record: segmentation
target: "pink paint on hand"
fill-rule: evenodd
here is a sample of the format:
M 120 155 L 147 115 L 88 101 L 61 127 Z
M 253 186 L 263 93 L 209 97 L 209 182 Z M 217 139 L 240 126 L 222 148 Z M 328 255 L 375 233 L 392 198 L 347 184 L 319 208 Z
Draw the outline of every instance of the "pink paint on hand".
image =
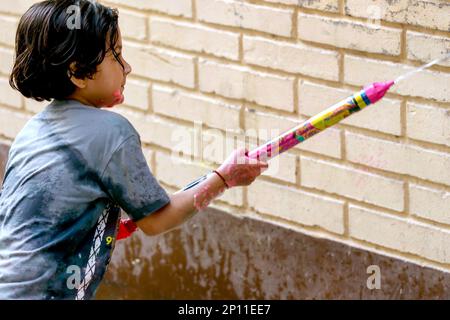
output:
M 212 201 L 219 196 L 223 194 L 225 190 L 224 186 L 219 189 L 220 190 L 214 191 L 213 191 L 211 187 L 207 185 L 202 187 L 201 187 L 199 191 L 195 194 L 194 195 L 194 206 L 198 212 L 202 211 L 207 208 Z
M 364 88 L 366 94 L 372 104 L 377 102 L 378 101 L 383 98 L 386 93 L 395 82 L 392 79 L 391 81 L 385 82 L 376 82 Z

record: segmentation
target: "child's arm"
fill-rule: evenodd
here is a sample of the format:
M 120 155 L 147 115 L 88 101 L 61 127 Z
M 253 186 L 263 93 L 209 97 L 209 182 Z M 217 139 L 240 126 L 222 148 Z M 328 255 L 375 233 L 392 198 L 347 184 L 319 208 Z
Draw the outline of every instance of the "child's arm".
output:
M 155 235 L 166 232 L 182 224 L 200 210 L 206 207 L 212 200 L 223 192 L 226 187 L 243 186 L 251 184 L 262 171 L 268 167 L 268 163 L 252 161 L 254 162 L 249 164 L 249 160 L 245 155 L 246 149 L 240 149 L 233 152 L 231 156 L 222 164 L 218 170 L 219 174 L 214 173 L 209 175 L 204 181 L 185 191 L 178 192 L 170 196 L 170 203 L 166 206 L 146 217 L 136 222 L 137 226 L 148 235 Z M 225 182 L 221 179 L 225 178 Z

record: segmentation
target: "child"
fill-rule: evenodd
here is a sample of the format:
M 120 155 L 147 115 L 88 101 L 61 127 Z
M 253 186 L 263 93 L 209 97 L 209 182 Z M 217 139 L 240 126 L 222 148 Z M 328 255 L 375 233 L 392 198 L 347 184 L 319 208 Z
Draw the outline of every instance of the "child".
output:
M 265 162 L 248 163 L 245 149 L 235 150 L 221 166 L 192 188 L 169 196 L 153 177 L 143 156 L 139 135 L 130 123 L 118 114 L 103 109 L 122 103 L 124 86 L 131 67 L 121 55 L 122 44 L 117 11 L 90 0 L 47 0 L 34 5 L 21 17 L 16 38 L 16 58 L 10 81 L 11 85 L 29 99 L 52 101 L 42 112 L 34 116 L 17 136 L 11 148 L 0 198 L 0 299 L 89 299 L 93 297 L 109 263 L 115 242 L 122 208 L 143 232 L 149 235 L 160 234 L 180 225 L 193 214 L 204 207 L 227 187 L 250 185 L 267 166 Z M 80 14 L 80 28 L 68 28 L 69 6 L 78 5 Z

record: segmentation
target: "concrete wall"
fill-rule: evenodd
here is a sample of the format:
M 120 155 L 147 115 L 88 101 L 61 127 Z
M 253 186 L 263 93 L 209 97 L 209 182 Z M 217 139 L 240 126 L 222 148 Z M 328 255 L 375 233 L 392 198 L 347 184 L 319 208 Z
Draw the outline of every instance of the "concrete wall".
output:
M 124 54 L 134 69 L 126 88 L 126 103 L 114 110 L 126 116 L 139 130 L 153 172 L 168 190 L 176 190 L 220 163 L 235 146 L 232 142 L 236 136 L 239 146 L 248 138 L 250 147 L 264 141 L 358 90 L 367 83 L 390 79 L 446 52 L 450 47 L 450 2 L 442 0 L 319 0 L 315 1 L 279 0 L 232 1 L 218 0 L 112 0 L 103 2 L 120 9 L 122 30 L 125 45 Z M 320 237 L 355 247 L 450 272 L 450 62 L 446 61 L 394 88 L 384 100 L 288 152 L 272 163 L 272 169 L 249 188 L 232 189 L 213 204 L 222 211 L 275 223 L 314 237 Z M 24 99 L 8 87 L 7 78 L 13 59 L 14 31 L 20 16 L 34 1 L 28 0 L 0 1 L 0 139 L 9 144 L 29 117 L 44 106 Z M 175 152 L 181 161 L 174 162 Z

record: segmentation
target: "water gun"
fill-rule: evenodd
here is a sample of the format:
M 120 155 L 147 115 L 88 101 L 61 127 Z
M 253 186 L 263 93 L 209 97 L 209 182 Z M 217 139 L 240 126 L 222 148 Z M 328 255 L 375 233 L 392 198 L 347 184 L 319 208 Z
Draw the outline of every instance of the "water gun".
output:
M 393 80 L 385 82 L 375 82 L 365 87 L 360 91 L 337 103 L 266 143 L 258 147 L 247 154 L 249 158 L 263 161 L 267 161 L 315 135 L 338 123 L 353 114 L 360 111 L 366 107 L 381 100 L 393 85 L 433 65 L 450 57 L 448 53 L 446 56 L 436 59 Z M 138 229 L 132 220 L 124 220 L 120 224 L 117 240 L 128 237 Z M 189 184 L 180 191 L 188 190 L 206 179 L 207 174 Z

